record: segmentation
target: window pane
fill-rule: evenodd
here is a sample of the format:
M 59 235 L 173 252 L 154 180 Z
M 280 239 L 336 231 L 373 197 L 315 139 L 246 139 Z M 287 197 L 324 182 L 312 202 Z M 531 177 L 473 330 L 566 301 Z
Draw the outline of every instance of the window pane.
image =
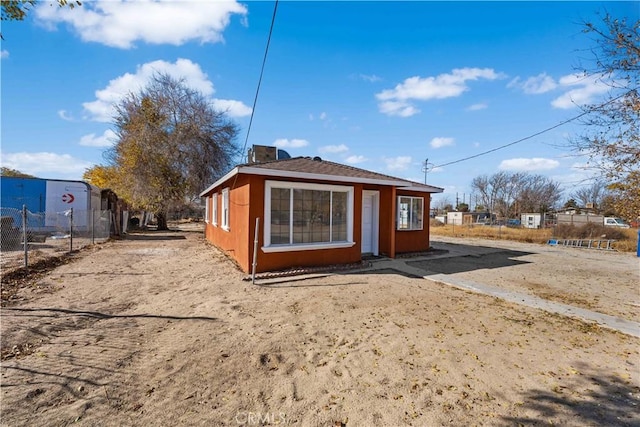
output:
M 323 242 L 330 242 L 330 192 L 314 190 L 312 196 L 312 203 L 310 227 L 310 232 L 311 234 L 310 241 L 314 243 Z
M 347 241 L 347 197 L 348 193 L 344 192 L 332 192 L 332 241 Z
M 293 236 L 293 243 L 317 243 L 330 241 L 330 192 L 328 191 L 294 189 L 294 196 L 293 221 L 294 225 Z
M 398 207 L 398 229 L 409 229 L 409 220 L 410 210 L 411 198 L 407 197 L 400 197 Z
M 290 244 L 290 223 L 289 219 L 290 211 L 290 189 L 272 188 L 271 191 L 271 225 L 270 223 L 271 244 Z
M 422 229 L 423 213 L 423 198 L 412 198 L 411 226 L 411 229 L 419 230 Z

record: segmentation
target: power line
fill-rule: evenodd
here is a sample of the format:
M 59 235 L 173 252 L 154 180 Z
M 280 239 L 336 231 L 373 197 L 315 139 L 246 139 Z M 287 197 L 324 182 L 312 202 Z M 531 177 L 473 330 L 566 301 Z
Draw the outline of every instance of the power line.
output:
M 246 149 L 249 137 L 254 116 L 262 80 L 263 78 L 266 61 L 268 54 L 271 39 L 275 21 L 278 4 L 278 0 L 276 0 L 274 6 L 270 28 L 263 58 L 259 78 L 253 103 L 252 109 L 245 139 L 241 153 L 242 158 L 246 152 Z M 237 173 L 230 188 L 234 189 L 236 185 L 238 177 Z M 239 206 L 247 206 L 248 203 L 239 204 L 230 200 L 230 203 Z
M 592 108 L 578 115 L 543 130 L 515 141 L 503 145 L 474 155 L 450 162 L 434 166 L 432 169 L 447 166 L 465 161 L 485 155 L 508 147 L 528 140 L 562 126 L 578 119 L 594 111 L 627 95 L 630 92 L 628 92 Z
M 268 37 L 263 59 L 259 78 L 254 99 L 253 104 L 252 110 L 248 126 L 245 140 L 242 151 L 243 157 L 246 150 L 248 141 L 254 115 L 258 97 L 260 89 L 269 48 L 275 20 L 278 4 L 278 0 L 276 0 L 275 3 L 272 18 Z

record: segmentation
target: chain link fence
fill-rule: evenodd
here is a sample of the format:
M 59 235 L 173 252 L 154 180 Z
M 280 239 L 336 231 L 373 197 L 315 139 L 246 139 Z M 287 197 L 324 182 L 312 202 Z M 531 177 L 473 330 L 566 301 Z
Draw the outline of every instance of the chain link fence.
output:
M 0 208 L 1 225 L 0 248 L 0 254 L 2 270 L 24 267 L 41 260 L 77 250 L 89 245 L 107 240 L 110 236 L 113 221 L 111 211 L 81 211 L 72 209 L 62 212 L 45 212 L 32 213 L 25 208 L 21 210 L 13 208 Z

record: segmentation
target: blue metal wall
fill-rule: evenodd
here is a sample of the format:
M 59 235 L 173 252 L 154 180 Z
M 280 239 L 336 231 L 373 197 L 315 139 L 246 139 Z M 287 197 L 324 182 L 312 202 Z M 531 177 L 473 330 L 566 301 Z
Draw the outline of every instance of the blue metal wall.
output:
M 46 179 L 30 178 L 8 177 L 0 177 L 0 207 L 5 208 L 12 208 L 21 209 L 25 204 L 30 212 L 37 213 L 45 211 L 46 191 Z

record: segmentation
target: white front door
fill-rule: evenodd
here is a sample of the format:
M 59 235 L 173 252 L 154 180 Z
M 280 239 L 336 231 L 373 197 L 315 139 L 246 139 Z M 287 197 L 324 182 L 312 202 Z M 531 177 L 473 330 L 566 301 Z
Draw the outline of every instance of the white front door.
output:
M 378 227 L 379 192 L 375 191 L 363 191 L 362 202 L 362 222 L 361 249 L 361 253 L 371 253 L 374 255 L 378 255 Z

